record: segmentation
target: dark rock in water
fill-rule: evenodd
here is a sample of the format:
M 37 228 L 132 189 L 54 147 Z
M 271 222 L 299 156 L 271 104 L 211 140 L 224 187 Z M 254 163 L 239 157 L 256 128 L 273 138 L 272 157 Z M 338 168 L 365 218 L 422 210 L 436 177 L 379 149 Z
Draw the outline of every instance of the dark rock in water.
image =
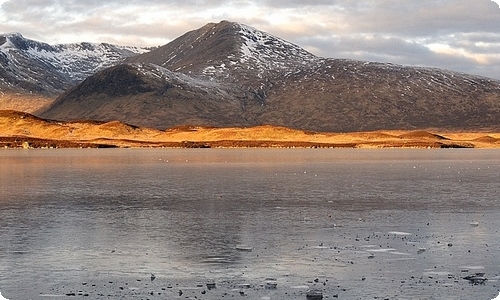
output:
M 306 299 L 309 300 L 322 300 L 323 298 L 323 292 L 321 290 L 317 290 L 316 289 L 312 290 L 309 290 L 306 295 Z
M 476 274 L 472 274 L 465 277 L 462 279 L 468 280 L 470 283 L 475 285 L 479 284 L 483 284 L 488 280 L 485 276 L 484 277 L 485 273 L 474 273 Z
M 265 283 L 267 284 L 266 285 L 265 288 L 268 289 L 277 289 L 277 282 L 273 281 L 269 281 Z
M 266 278 L 266 282 L 265 289 L 276 289 L 277 287 L 277 280 L 274 278 Z
M 208 290 L 211 290 L 216 288 L 216 284 L 214 283 L 207 283 L 206 285 Z

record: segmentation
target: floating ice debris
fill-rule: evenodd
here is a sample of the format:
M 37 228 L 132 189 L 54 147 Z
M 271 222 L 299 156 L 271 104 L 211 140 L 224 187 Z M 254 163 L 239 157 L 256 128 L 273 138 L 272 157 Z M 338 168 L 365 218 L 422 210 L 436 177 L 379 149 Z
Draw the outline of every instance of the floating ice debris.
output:
M 241 244 L 237 244 L 239 245 L 236 245 L 236 250 L 242 251 L 246 251 L 250 252 L 253 251 L 253 247 L 248 245 Z
M 424 272 L 424 275 L 426 275 L 430 277 L 439 276 L 447 276 L 447 278 L 450 274 L 451 276 L 450 272 L 446 271 L 427 271 L 429 272 Z
M 410 253 L 406 253 L 397 251 L 390 251 L 392 252 L 388 252 L 388 253 L 396 255 L 401 255 L 408 256 L 412 255 Z
M 324 246 L 324 244 L 322 243 L 317 246 L 313 246 L 312 248 L 315 249 L 329 249 L 329 248 L 328 246 Z
M 290 288 L 295 289 L 307 289 L 310 287 L 306 285 L 299 285 L 297 286 L 293 286 Z
M 477 227 L 479 224 L 480 223 L 476 221 L 472 221 L 471 223 L 470 221 L 470 225 L 474 227 Z
M 387 252 L 396 251 L 396 249 L 392 248 L 385 248 L 381 249 L 369 249 L 365 251 L 372 252 Z
M 462 279 L 468 280 L 470 283 L 475 285 L 480 284 L 484 284 L 484 282 L 488 280 L 484 275 L 486 274 L 484 273 L 474 273 L 476 274 L 472 274 L 465 277 Z
M 426 251 L 426 248 L 420 248 L 417 250 L 417 254 L 421 254 Z
M 156 276 L 152 273 L 151 274 L 151 282 L 155 280 Z
M 463 272 L 463 270 L 466 270 L 465 272 L 468 272 L 470 270 L 480 270 L 484 269 L 484 266 L 463 266 L 460 268 L 464 269 L 461 271 Z
M 8 299 L 2 296 L 0 292 L 0 300 L 8 300 Z
M 391 231 L 387 233 L 395 235 L 407 236 L 412 234 L 411 233 L 403 232 L 395 231 Z
M 306 298 L 308 300 L 322 300 L 323 298 L 323 292 L 320 290 L 314 289 L 310 289 L 312 290 L 307 291 Z

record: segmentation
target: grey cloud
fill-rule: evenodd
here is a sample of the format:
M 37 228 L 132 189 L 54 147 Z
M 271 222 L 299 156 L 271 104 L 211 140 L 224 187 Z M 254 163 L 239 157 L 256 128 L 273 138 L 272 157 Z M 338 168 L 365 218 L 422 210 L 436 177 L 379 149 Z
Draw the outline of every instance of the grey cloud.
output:
M 451 37 L 446 38 L 446 42 L 450 47 L 459 49 L 463 49 L 470 52 L 480 54 L 489 54 L 500 55 L 500 33 L 496 34 L 483 34 L 475 33 L 473 34 L 457 34 Z
M 434 1 L 428 0 L 412 1 L 411 5 L 405 1 L 387 0 L 380 0 L 369 10 L 359 10 L 351 12 L 352 21 L 349 25 L 352 31 L 357 32 L 374 32 L 390 34 L 406 34 L 414 36 L 421 36 L 443 34 L 457 32 L 496 31 L 500 31 L 500 15 L 498 5 L 495 9 L 495 4 L 488 0 L 475 1 L 451 0 Z
M 312 48 L 322 49 L 326 50 L 322 53 L 317 54 L 324 57 L 347 58 L 352 58 L 354 57 L 359 59 L 374 60 L 374 58 L 383 58 L 385 62 L 397 62 L 405 60 L 409 60 L 415 62 L 431 56 L 432 52 L 426 47 L 420 44 L 414 42 L 410 42 L 396 38 L 387 38 L 380 36 L 372 36 L 368 37 L 360 36 L 336 36 L 338 37 L 328 39 L 324 38 L 316 38 L 304 39 L 300 42 Z

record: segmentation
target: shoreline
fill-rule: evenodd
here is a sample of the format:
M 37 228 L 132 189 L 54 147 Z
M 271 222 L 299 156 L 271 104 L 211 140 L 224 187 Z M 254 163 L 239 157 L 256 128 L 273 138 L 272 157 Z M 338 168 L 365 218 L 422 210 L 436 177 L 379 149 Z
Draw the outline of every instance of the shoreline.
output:
M 209 127 L 185 125 L 163 130 L 135 126 L 117 121 L 104 122 L 90 121 L 78 121 L 64 122 L 42 119 L 27 113 L 0 110 L 0 148 L 435 148 L 500 148 L 500 129 L 464 130 L 437 129 L 399 130 L 392 129 L 357 132 L 316 132 L 271 125 L 261 125 L 250 127 Z
M 182 148 L 186 149 L 193 148 L 348 148 L 352 149 L 365 148 L 379 149 L 394 148 L 425 149 L 464 148 L 489 149 L 500 148 L 500 145 L 493 147 L 478 146 L 467 142 L 460 142 L 449 141 L 445 142 L 418 140 L 386 141 L 373 141 L 339 142 L 335 143 L 331 142 L 285 141 L 267 140 L 229 140 L 207 141 L 152 141 L 109 139 L 83 140 L 57 140 L 34 137 L 22 136 L 12 136 L 10 137 L 0 137 L 0 148 L 7 149 L 44 149 L 75 148 Z

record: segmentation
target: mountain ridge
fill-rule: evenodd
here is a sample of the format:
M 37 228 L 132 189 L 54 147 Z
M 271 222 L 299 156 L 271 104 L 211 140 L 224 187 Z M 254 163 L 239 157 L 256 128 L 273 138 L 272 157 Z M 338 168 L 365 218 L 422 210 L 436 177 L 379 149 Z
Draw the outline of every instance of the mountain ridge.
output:
M 98 71 L 122 62 L 125 58 L 142 53 L 148 50 L 136 47 L 118 46 L 105 43 L 86 43 L 60 44 L 52 45 L 25 38 L 19 33 L 0 34 L 0 89 L 1 95 L 0 102 L 6 102 L 6 97 L 13 98 L 21 98 L 32 99 L 34 93 L 45 100 L 40 102 L 44 106 L 49 99 L 54 99 L 72 86 Z
M 211 23 L 186 33 L 169 43 L 149 52 L 126 58 L 123 63 L 99 71 L 64 93 L 48 108 L 38 113 L 43 118 L 66 120 L 91 119 L 103 121 L 117 120 L 135 125 L 163 129 L 182 125 L 209 126 L 254 126 L 266 124 L 306 130 L 339 132 L 387 129 L 406 129 L 435 128 L 465 130 L 496 130 L 500 128 L 500 81 L 436 68 L 412 67 L 385 63 L 317 57 L 298 46 L 244 24 L 223 21 L 219 23 Z

